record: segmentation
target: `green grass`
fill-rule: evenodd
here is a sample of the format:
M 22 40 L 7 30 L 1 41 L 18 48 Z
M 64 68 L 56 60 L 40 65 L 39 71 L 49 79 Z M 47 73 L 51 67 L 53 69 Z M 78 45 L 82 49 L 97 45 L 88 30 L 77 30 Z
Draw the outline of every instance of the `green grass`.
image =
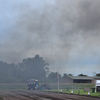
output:
M 96 86 L 94 84 L 82 83 L 70 83 L 72 84 L 66 83 L 61 83 L 60 82 L 59 87 L 63 89 L 72 88 L 83 88 L 87 87 L 92 88 Z M 53 89 L 57 89 L 58 87 L 58 83 L 49 83 L 50 87 Z
M 73 90 L 73 94 L 88 95 L 88 92 L 84 92 L 84 89 L 72 89 L 66 90 L 68 89 L 62 89 L 63 94 L 64 93 L 69 93 L 70 95 L 72 90 Z M 89 95 L 94 96 L 100 97 L 100 92 L 99 92 L 94 93 L 96 92 L 93 93 L 91 88 L 90 93 L 91 94 Z M 60 90 L 54 89 L 53 89 L 49 91 L 57 92 L 61 92 L 61 88 Z M 44 90 L 47 91 L 49 90 Z
M 84 92 L 84 88 L 86 87 L 93 88 L 94 86 L 94 84 L 59 84 L 60 89 L 58 90 L 60 91 L 58 91 L 57 87 L 58 89 L 58 85 L 53 83 L 54 84 L 51 83 L 49 84 L 52 89 L 51 91 L 50 89 L 50 91 L 61 92 L 61 88 L 63 93 L 71 93 L 72 88 L 76 88 L 77 89 L 73 89 L 73 93 L 76 94 L 84 95 L 88 95 L 88 92 Z M 27 90 L 27 83 L 3 83 L 1 84 L 0 85 L 0 91 L 5 91 L 12 90 L 16 91 L 14 90 Z M 95 96 L 100 97 L 100 92 L 92 93 L 92 88 L 90 91 L 90 95 L 93 96 Z M 49 90 L 44 90 L 47 91 Z M 41 83 L 40 84 L 41 86 Z
M 92 90 L 93 87 L 94 89 L 95 85 L 94 84 L 80 83 L 66 84 L 68 83 L 60 83 L 59 85 L 59 89 L 60 87 L 59 91 L 58 90 L 58 84 L 57 83 L 53 84 L 55 83 L 49 83 L 50 86 L 52 90 L 51 91 L 59 92 L 61 92 L 61 88 L 62 90 L 62 92 L 65 93 L 71 93 L 71 90 L 73 90 L 73 94 L 87 95 L 88 95 L 88 92 L 84 92 L 84 88 L 88 87 L 89 89 L 90 87 L 90 94 L 91 96 L 95 96 L 100 97 L 100 92 L 93 93 Z M 46 91 L 48 91 L 47 89 Z
M 3 90 L 26 90 L 27 88 L 27 83 L 3 83 L 1 84 L 0 85 L 0 91 Z M 67 90 L 67 88 L 82 88 L 89 87 L 90 88 L 94 87 L 94 84 L 70 84 L 60 83 L 59 85 L 60 89 L 64 89 Z M 53 89 L 57 89 L 58 88 L 58 84 L 56 83 L 49 83 L 50 87 Z M 44 83 L 39 83 L 39 86 L 42 86 L 40 85 Z
M 0 85 L 0 91 L 15 90 L 26 90 L 27 88 L 27 83 L 3 83 L 1 84 Z

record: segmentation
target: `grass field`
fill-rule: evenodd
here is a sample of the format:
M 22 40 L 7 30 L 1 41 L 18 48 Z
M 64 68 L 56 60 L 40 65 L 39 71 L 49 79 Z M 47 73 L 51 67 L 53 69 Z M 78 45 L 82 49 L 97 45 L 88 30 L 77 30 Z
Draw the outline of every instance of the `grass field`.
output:
M 0 84 L 0 90 L 10 90 L 8 89 L 13 90 L 15 89 L 16 90 L 23 89 L 27 89 L 27 83 L 4 83 Z M 94 86 L 94 84 L 65 84 L 61 83 L 60 85 L 59 83 L 59 87 L 60 89 L 64 89 L 71 88 L 69 89 L 77 88 L 81 88 L 81 89 L 86 87 L 93 88 Z M 58 84 L 56 83 L 49 83 L 49 84 L 52 90 L 53 89 L 58 89 Z M 42 84 L 44 83 L 39 83 L 40 87 L 41 85 Z
M 70 83 L 72 84 L 66 83 L 60 83 L 59 86 L 60 89 L 75 88 L 81 88 L 81 89 L 86 87 L 90 88 L 94 88 L 96 86 L 93 84 L 81 83 Z M 50 87 L 53 89 L 58 89 L 58 83 L 49 83 Z
M 73 94 L 88 95 L 88 92 L 84 92 L 84 89 L 78 89 L 80 90 L 76 89 L 73 89 Z M 92 90 L 90 90 L 90 94 L 91 96 L 95 96 L 100 97 L 100 92 L 95 92 L 97 93 L 94 92 L 93 94 Z M 67 89 L 62 89 L 62 93 L 70 93 L 71 94 L 72 89 L 66 90 Z M 52 91 L 57 92 L 61 92 L 61 90 L 53 89 L 49 91 Z M 46 91 L 48 91 L 47 89 Z
M 1 84 L 0 85 L 0 91 L 15 90 L 26 90 L 27 88 L 27 83 L 3 83 Z
M 70 84 L 62 84 L 64 83 L 60 84 L 59 85 L 59 91 L 58 90 L 58 84 L 49 83 L 51 84 L 49 84 L 51 88 L 50 92 L 51 91 L 60 92 L 61 92 L 61 89 L 63 93 L 71 93 L 72 89 L 73 90 L 73 94 L 87 95 L 89 95 L 88 92 L 84 92 L 84 88 L 89 88 L 90 90 L 90 94 L 91 96 L 95 96 L 100 97 L 100 92 L 98 92 L 94 93 L 96 92 L 92 92 L 92 88 L 96 87 L 95 86 L 94 84 L 82 84 L 78 83 Z M 48 90 L 47 89 L 47 91 L 48 91 Z
M 93 93 L 91 88 L 95 88 L 94 87 L 94 84 L 59 84 L 59 91 L 58 91 L 57 87 L 58 89 L 58 85 L 53 83 L 48 84 L 50 85 L 51 89 L 50 91 L 60 92 L 61 92 L 61 90 L 62 88 L 62 92 L 65 93 L 71 93 L 72 89 L 73 91 L 73 93 L 76 94 L 84 95 L 88 95 L 88 92 L 84 92 L 84 88 L 87 87 L 89 87 L 90 89 L 90 95 L 92 96 L 96 96 L 100 97 L 100 92 Z M 16 91 L 14 90 L 27 90 L 27 83 L 3 83 L 1 84 L 0 85 L 0 91 L 5 91 L 12 90 Z M 41 83 L 40 84 L 41 86 Z

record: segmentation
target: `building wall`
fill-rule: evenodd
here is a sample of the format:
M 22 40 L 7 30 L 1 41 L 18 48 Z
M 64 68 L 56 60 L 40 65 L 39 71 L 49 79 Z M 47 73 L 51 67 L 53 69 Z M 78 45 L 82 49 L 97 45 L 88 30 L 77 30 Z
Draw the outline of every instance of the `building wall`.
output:
M 69 78 L 70 77 L 66 77 L 62 79 L 58 82 L 63 83 L 73 83 L 73 79 Z
M 95 84 L 96 80 L 94 78 L 92 81 L 92 84 Z
M 73 79 L 69 77 L 66 76 L 66 77 L 58 81 L 61 83 L 90 83 L 95 84 L 96 79 L 97 80 L 100 80 L 100 78 L 94 78 L 90 80 L 91 79 L 85 80 L 86 79 L 81 79 L 81 82 L 80 79 Z
M 100 80 L 100 78 L 94 78 L 92 81 L 93 84 L 95 84 L 96 80 Z

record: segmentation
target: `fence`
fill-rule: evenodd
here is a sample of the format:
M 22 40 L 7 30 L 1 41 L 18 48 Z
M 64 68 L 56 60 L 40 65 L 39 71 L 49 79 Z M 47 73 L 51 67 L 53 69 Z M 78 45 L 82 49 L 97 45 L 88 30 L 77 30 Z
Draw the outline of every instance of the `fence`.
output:
M 72 89 L 77 89 L 75 88 L 83 89 L 87 87 L 90 88 L 94 88 L 96 86 L 94 84 L 80 83 L 70 83 L 72 84 L 66 83 L 59 83 L 59 89 L 69 89 L 67 88 Z M 57 89 L 58 88 L 58 84 L 56 83 L 49 83 L 50 87 L 53 89 Z

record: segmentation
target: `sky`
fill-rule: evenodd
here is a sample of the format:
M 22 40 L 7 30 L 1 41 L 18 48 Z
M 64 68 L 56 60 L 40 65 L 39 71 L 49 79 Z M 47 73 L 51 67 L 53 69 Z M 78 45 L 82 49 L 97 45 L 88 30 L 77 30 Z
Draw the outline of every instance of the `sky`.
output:
M 17 64 L 26 58 L 33 57 L 38 54 L 41 57 L 49 64 L 48 68 L 49 67 L 51 72 L 56 72 L 58 68 L 58 72 L 62 75 L 65 73 L 72 74 L 76 76 L 77 75 L 82 73 L 90 76 L 94 76 L 94 72 L 99 73 L 100 71 L 100 17 L 100 1 L 98 0 L 0 0 L 0 60 L 1 60 L 8 63 L 13 63 Z

